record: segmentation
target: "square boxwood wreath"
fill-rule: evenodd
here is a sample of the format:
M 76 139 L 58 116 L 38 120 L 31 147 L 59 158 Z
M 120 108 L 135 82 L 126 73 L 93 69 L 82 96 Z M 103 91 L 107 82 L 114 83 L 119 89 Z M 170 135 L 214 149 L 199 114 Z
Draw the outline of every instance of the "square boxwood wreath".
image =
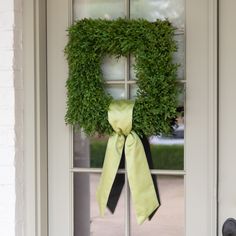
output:
M 153 23 L 143 19 L 132 20 L 120 18 L 116 20 L 94 19 L 84 19 L 75 22 L 68 30 L 69 41 L 65 48 L 65 53 L 67 58 L 69 69 L 69 77 L 67 81 L 67 112 L 65 118 L 66 123 L 72 125 L 81 127 L 88 135 L 99 134 L 111 134 L 113 131 L 107 119 L 107 114 L 109 106 L 113 98 L 105 91 L 105 85 L 101 69 L 101 64 L 105 56 L 110 55 L 118 57 L 132 55 L 135 57 L 136 64 L 135 67 L 138 89 L 133 112 L 133 129 L 137 134 L 149 136 L 151 135 L 166 134 L 171 131 L 171 125 L 176 116 L 178 88 L 176 77 L 178 65 L 173 63 L 173 53 L 177 50 L 176 43 L 173 38 L 175 29 L 168 20 L 157 20 Z

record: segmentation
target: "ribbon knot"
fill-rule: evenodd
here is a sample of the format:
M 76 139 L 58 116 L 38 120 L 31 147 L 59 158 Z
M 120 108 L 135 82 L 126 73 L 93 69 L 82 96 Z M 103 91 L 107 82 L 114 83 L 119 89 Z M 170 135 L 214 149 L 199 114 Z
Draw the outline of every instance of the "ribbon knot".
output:
M 127 136 L 130 134 L 132 127 L 132 117 L 134 102 L 132 101 L 119 100 L 117 101 L 112 102 L 109 108 L 108 115 L 108 120 L 111 125 L 113 129 L 117 134 Z
M 126 164 L 126 168 L 132 199 L 134 203 L 134 207 L 136 212 L 137 222 L 141 224 L 158 208 L 160 204 L 158 200 L 151 175 L 142 143 L 138 136 L 132 129 L 132 116 L 134 104 L 132 101 L 121 100 L 112 102 L 110 105 L 108 113 L 108 120 L 115 132 L 109 139 L 108 142 L 103 167 L 103 169 L 96 195 L 100 210 L 101 215 L 104 215 L 110 192 L 120 163 L 123 150 L 124 149 Z

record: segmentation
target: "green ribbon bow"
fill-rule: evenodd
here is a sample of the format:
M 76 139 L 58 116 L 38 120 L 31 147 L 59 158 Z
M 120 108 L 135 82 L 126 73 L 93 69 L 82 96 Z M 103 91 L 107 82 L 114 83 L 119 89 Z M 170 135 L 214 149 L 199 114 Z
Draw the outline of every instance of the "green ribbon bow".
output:
M 132 129 L 132 117 L 134 102 L 125 100 L 111 102 L 108 113 L 108 120 L 115 132 L 115 134 L 110 137 L 108 142 L 103 167 L 103 169 L 96 195 L 101 215 L 104 215 L 108 199 L 116 174 L 118 170 L 121 159 L 123 148 L 125 148 L 126 167 L 128 178 L 132 199 L 133 200 L 138 224 L 142 224 L 154 211 L 160 205 L 158 200 L 156 194 L 151 175 L 142 143 L 138 136 Z

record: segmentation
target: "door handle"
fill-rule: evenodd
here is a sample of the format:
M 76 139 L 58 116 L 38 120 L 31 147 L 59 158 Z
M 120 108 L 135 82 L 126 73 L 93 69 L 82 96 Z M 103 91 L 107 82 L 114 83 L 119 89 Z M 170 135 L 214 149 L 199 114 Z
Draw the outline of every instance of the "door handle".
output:
M 236 236 L 236 220 L 232 218 L 229 218 L 224 222 L 222 230 L 222 235 L 225 236 Z

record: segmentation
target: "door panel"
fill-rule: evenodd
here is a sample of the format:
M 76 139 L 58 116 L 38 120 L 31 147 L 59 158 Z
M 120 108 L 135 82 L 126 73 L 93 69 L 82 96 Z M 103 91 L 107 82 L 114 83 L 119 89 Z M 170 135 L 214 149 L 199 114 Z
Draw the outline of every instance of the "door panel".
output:
M 215 195 L 216 191 L 215 174 L 216 155 L 213 135 L 215 131 L 216 122 L 214 118 L 216 114 L 215 105 L 216 95 L 215 91 L 216 78 L 214 72 L 215 54 L 215 7 L 216 1 L 212 0 L 188 0 L 185 5 L 186 13 L 186 76 L 187 80 L 186 89 L 186 98 L 185 125 L 186 129 L 185 150 L 186 161 L 183 173 L 185 177 L 185 231 L 187 236 L 215 236 L 216 214 Z M 48 152 L 49 160 L 48 164 L 49 184 L 49 236 L 73 236 L 74 229 L 73 205 L 73 175 L 79 175 L 70 170 L 73 165 L 73 140 L 75 141 L 72 128 L 65 125 L 64 118 L 66 103 L 66 95 L 65 84 L 68 72 L 63 51 L 67 41 L 66 28 L 70 25 L 73 14 L 72 1 L 60 0 L 48 0 L 48 23 L 47 27 L 48 45 Z M 77 197 L 82 192 L 89 192 L 89 184 L 77 188 Z M 145 5 L 143 1 L 134 1 L 135 8 L 139 9 Z M 84 10 L 74 7 L 79 12 L 85 12 L 96 11 L 88 9 Z M 185 69 L 183 67 L 179 73 L 179 77 L 183 77 Z M 123 15 L 123 10 L 117 6 L 120 10 L 113 14 Z M 88 160 L 83 160 L 83 166 L 89 167 Z M 134 95 L 135 88 L 133 84 L 130 89 Z M 84 146 L 88 148 L 88 143 L 85 138 Z M 82 179 L 77 176 L 79 180 L 74 182 L 79 184 Z M 89 182 L 89 177 L 85 176 L 85 181 Z M 85 198 L 86 194 L 81 194 L 81 198 Z M 99 1 L 91 1 L 96 5 Z M 125 94 L 129 93 L 126 86 Z M 167 1 L 171 4 L 177 1 Z M 82 134 L 78 138 L 81 142 Z M 116 91 L 121 88 L 112 88 Z M 83 149 L 78 148 L 78 153 Z M 103 9 L 107 8 L 104 4 Z M 182 25 L 181 21 L 177 24 Z M 82 199 L 80 203 L 86 200 Z M 84 4 L 83 0 L 79 1 Z

